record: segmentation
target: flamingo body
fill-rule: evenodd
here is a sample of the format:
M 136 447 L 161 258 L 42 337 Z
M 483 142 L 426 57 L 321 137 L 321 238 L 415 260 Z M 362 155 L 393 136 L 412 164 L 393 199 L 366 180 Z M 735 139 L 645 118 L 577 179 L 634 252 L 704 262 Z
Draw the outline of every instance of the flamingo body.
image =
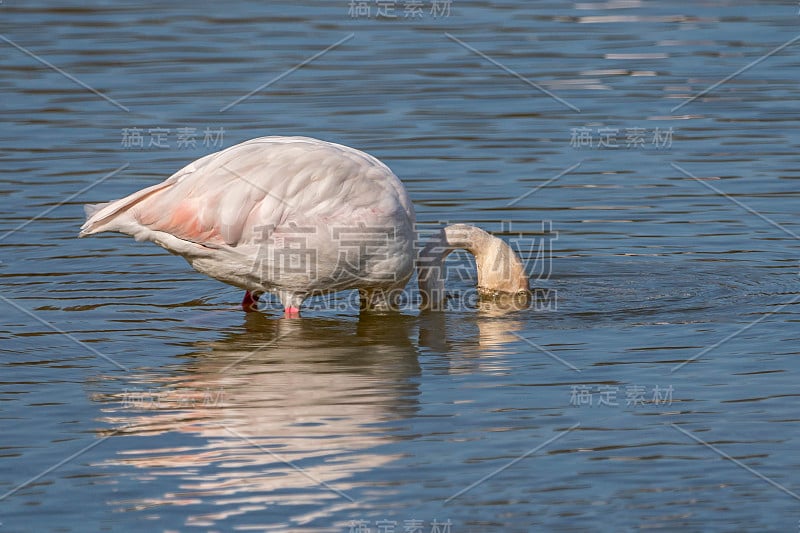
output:
M 414 208 L 401 182 L 385 164 L 365 153 L 349 147 L 305 137 L 264 137 L 250 140 L 192 162 L 162 182 L 115 201 L 86 206 L 87 220 L 81 228 L 80 237 L 107 231 L 129 234 L 137 240 L 149 240 L 186 259 L 194 269 L 228 284 L 245 289 L 251 295 L 250 308 L 263 292 L 277 293 L 288 314 L 295 314 L 304 299 L 312 294 L 347 289 L 360 289 L 366 297 L 404 287 L 414 269 Z

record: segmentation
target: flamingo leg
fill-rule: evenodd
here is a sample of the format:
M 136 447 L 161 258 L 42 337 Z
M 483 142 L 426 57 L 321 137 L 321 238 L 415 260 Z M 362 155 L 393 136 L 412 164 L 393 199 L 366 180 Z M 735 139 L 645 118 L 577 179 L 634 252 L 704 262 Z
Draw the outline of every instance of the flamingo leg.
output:
M 258 306 L 258 297 L 253 295 L 250 291 L 246 291 L 244 297 L 242 301 L 242 309 L 246 312 L 254 312 L 258 311 L 257 304 Z
M 297 307 L 286 307 L 284 310 L 284 318 L 299 318 L 300 316 L 300 309 Z

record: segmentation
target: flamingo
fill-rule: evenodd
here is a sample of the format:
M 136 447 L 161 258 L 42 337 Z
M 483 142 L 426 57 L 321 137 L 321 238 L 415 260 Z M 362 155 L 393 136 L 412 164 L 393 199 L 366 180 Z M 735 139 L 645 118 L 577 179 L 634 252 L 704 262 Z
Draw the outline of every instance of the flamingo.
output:
M 444 259 L 453 249 L 464 248 L 475 256 L 478 275 L 478 292 L 483 295 L 528 294 L 529 284 L 520 258 L 505 242 L 472 225 L 456 224 L 441 229 L 415 253 L 415 212 L 407 192 L 398 177 L 379 159 L 350 147 L 312 138 L 271 136 L 253 139 L 201 158 L 184 167 L 164 181 L 118 200 L 85 206 L 87 221 L 81 226 L 80 237 L 106 232 L 117 232 L 154 243 L 183 258 L 198 272 L 245 290 L 242 306 L 245 311 L 255 311 L 260 296 L 268 291 L 279 296 L 286 317 L 298 317 L 303 301 L 311 295 L 358 288 L 362 310 L 392 309 L 416 266 L 423 310 L 440 309 L 444 298 Z

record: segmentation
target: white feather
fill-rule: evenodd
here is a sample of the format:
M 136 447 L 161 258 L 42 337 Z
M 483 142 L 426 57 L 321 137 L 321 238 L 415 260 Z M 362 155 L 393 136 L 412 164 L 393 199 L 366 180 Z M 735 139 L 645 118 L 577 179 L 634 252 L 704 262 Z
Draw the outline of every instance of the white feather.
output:
M 144 189 L 119 200 L 85 206 L 87 219 L 81 228 L 80 237 L 110 230 L 130 235 L 139 240 L 149 240 L 186 259 L 197 270 L 219 280 L 255 293 L 276 292 L 286 309 L 298 309 L 305 298 L 314 293 L 359 288 L 368 306 L 386 304 L 385 294 L 404 287 L 414 268 L 414 211 L 404 186 L 388 167 L 369 154 L 341 145 L 304 137 L 265 137 L 254 139 L 193 161 L 163 182 Z M 423 308 L 438 308 L 443 300 L 443 260 L 453 248 L 465 248 L 476 257 L 481 294 L 528 292 L 528 282 L 521 261 L 506 243 L 473 226 L 457 225 L 446 228 L 423 249 L 418 266 Z M 295 245 L 305 250 L 306 268 L 296 268 L 285 262 L 286 254 L 302 258 Z
M 87 219 L 79 236 L 85 236 L 105 231 L 114 231 L 132 235 L 138 240 L 149 240 L 185 258 L 197 270 L 222 281 L 255 292 L 273 291 L 294 302 L 316 291 L 350 288 L 370 289 L 404 287 L 413 270 L 414 211 L 404 187 L 388 167 L 372 156 L 349 147 L 304 137 L 265 137 L 248 141 L 202 158 L 188 165 L 163 182 L 116 201 L 87 207 Z M 390 229 L 395 234 L 377 254 L 381 259 L 357 258 L 357 273 L 343 271 L 339 254 L 354 252 L 354 247 L 343 247 L 341 238 L 337 239 L 334 230 L 360 226 Z M 272 261 L 280 239 L 297 235 L 297 227 L 310 228 L 305 245 L 316 252 L 316 263 L 308 274 L 282 269 Z M 272 237 L 272 243 L 262 241 L 265 236 Z M 267 265 L 257 263 L 266 258 Z

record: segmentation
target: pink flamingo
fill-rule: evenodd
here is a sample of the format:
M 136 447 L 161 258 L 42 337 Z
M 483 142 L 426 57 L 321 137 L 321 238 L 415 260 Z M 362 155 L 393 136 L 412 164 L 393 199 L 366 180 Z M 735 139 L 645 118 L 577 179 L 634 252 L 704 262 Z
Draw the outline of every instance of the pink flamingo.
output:
M 80 237 L 108 231 L 132 235 L 137 241 L 148 240 L 186 259 L 195 270 L 246 291 L 242 304 L 245 311 L 255 311 L 259 296 L 268 291 L 279 297 L 287 317 L 298 316 L 302 301 L 313 294 L 358 288 L 363 309 L 389 309 L 417 266 L 422 309 L 440 309 L 444 297 L 443 262 L 452 249 L 464 248 L 475 256 L 478 275 L 478 291 L 482 294 L 528 294 L 528 280 L 518 255 L 503 241 L 473 226 L 459 224 L 446 227 L 424 245 L 417 258 L 415 253 L 414 208 L 402 183 L 386 165 L 368 154 L 346 146 L 305 137 L 264 137 L 253 139 L 195 160 L 162 182 L 115 201 L 85 205 L 87 219 L 81 228 Z

